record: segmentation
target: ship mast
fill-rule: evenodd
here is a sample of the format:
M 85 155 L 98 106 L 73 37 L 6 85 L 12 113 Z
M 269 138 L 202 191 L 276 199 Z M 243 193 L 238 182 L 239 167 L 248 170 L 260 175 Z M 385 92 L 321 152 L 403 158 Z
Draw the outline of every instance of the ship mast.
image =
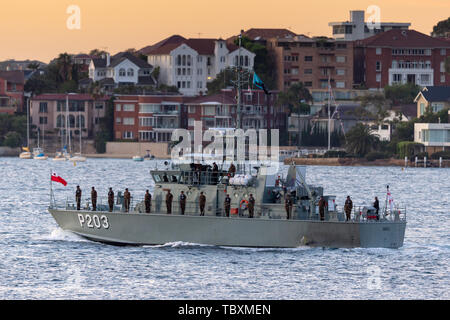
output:
M 241 109 L 241 51 L 242 37 L 242 33 L 242 29 L 239 35 L 239 49 L 238 58 L 237 65 L 238 63 L 237 70 L 238 75 L 237 84 L 237 119 L 236 128 L 238 129 L 242 129 L 241 116 L 242 116 Z

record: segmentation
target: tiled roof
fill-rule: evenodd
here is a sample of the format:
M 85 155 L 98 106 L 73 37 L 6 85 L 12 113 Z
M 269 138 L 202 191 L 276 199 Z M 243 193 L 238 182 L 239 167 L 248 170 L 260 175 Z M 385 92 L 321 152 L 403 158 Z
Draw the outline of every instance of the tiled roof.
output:
M 196 51 L 201 55 L 214 55 L 215 43 L 220 40 L 226 42 L 222 39 L 202 38 L 194 38 L 186 39 L 181 37 L 160 46 L 153 45 L 151 49 L 145 50 L 145 54 L 150 55 L 168 55 L 173 50 L 177 48 L 182 44 L 185 44 Z M 230 43 L 226 43 L 227 49 L 231 52 L 239 48 L 235 45 Z
M 450 102 L 450 87 L 448 86 L 429 86 L 424 88 L 421 92 L 425 99 L 429 102 Z
M 357 44 L 369 47 L 382 47 L 405 48 L 450 48 L 450 43 L 441 39 L 435 38 L 429 36 L 413 30 L 392 29 L 388 31 L 380 33 L 371 37 L 358 41 L 357 40 Z
M 141 69 L 152 68 L 152 66 L 142 59 L 139 58 L 128 52 L 120 52 L 110 58 L 110 63 L 109 67 L 114 67 L 121 63 L 122 62 L 127 59 L 133 63 Z M 98 58 L 92 60 L 94 64 L 95 68 L 106 68 L 106 58 Z
M 0 78 L 2 78 L 8 81 L 8 82 L 20 84 L 24 84 L 25 80 L 24 73 L 23 71 L 16 70 L 14 71 L 0 71 Z
M 257 28 L 253 28 L 244 32 L 243 35 L 251 39 L 252 40 L 256 40 L 274 38 L 283 38 L 291 36 L 292 37 L 296 36 L 297 35 L 293 32 L 287 29 L 283 29 Z
M 235 97 L 233 96 L 231 91 L 227 92 L 223 91 L 223 92 L 211 95 L 209 95 L 197 97 L 189 101 L 186 101 L 186 104 L 193 105 L 205 104 L 212 103 L 218 103 L 228 105 L 234 105 L 237 103 Z
M 138 79 L 138 85 L 155 85 L 155 81 L 153 77 L 151 76 L 139 76 Z
M 182 42 L 186 40 L 185 38 L 179 35 L 173 35 L 155 44 L 148 46 L 145 47 L 139 50 L 138 52 L 146 55 L 150 52 L 156 50 L 156 49 L 169 44 L 177 44 Z

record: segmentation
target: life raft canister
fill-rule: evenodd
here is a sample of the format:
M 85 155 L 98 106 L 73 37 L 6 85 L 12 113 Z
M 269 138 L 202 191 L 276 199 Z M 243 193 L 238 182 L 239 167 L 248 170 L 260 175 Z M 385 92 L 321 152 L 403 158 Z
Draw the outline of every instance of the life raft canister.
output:
M 242 200 L 241 201 L 239 206 L 241 210 L 246 210 L 248 207 L 248 201 L 244 199 Z

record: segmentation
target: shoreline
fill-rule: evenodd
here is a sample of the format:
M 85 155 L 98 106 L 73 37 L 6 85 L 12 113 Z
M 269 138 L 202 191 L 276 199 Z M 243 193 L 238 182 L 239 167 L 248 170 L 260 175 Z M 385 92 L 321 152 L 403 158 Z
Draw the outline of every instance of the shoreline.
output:
M 283 161 L 284 164 L 289 164 L 293 162 L 297 165 L 313 165 L 336 166 L 382 166 L 401 167 L 405 167 L 405 160 L 397 159 L 389 158 L 391 159 L 379 159 L 372 161 L 368 161 L 363 158 L 296 158 L 288 158 Z M 439 160 L 430 159 L 426 161 L 432 165 L 427 165 L 427 168 L 431 167 L 435 167 L 439 168 Z M 450 160 L 442 160 L 442 168 L 450 168 Z M 416 167 L 415 162 L 408 161 L 406 167 Z M 417 167 L 424 167 L 423 159 L 419 159 L 420 162 L 418 163 Z

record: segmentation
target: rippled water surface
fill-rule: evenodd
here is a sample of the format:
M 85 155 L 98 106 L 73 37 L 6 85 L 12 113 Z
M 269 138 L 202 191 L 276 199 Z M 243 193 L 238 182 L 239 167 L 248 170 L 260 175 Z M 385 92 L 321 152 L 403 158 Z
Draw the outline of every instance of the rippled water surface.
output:
M 70 163 L 0 158 L 0 299 L 449 299 L 450 285 L 450 222 L 450 169 L 382 167 L 338 167 L 312 166 L 307 169 L 307 183 L 324 186 L 326 194 L 335 194 L 341 207 L 347 195 L 352 195 L 355 204 L 369 204 L 376 194 L 382 201 L 385 196 L 385 185 L 389 184 L 395 201 L 407 204 L 408 219 L 404 245 L 401 249 L 325 249 L 319 248 L 271 249 L 230 248 L 181 243 L 172 243 L 160 246 L 120 247 L 91 242 L 61 230 L 46 209 L 49 199 L 50 169 L 54 170 L 69 182 L 67 187 L 53 185 L 56 197 L 60 202 L 73 195 L 78 183 L 86 194 L 95 185 L 100 197 L 106 196 L 108 186 L 121 191 L 127 186 L 135 197 L 143 196 L 146 188 L 152 189 L 153 183 L 148 172 L 155 162 L 134 162 L 130 160 L 92 159 L 74 166 Z

